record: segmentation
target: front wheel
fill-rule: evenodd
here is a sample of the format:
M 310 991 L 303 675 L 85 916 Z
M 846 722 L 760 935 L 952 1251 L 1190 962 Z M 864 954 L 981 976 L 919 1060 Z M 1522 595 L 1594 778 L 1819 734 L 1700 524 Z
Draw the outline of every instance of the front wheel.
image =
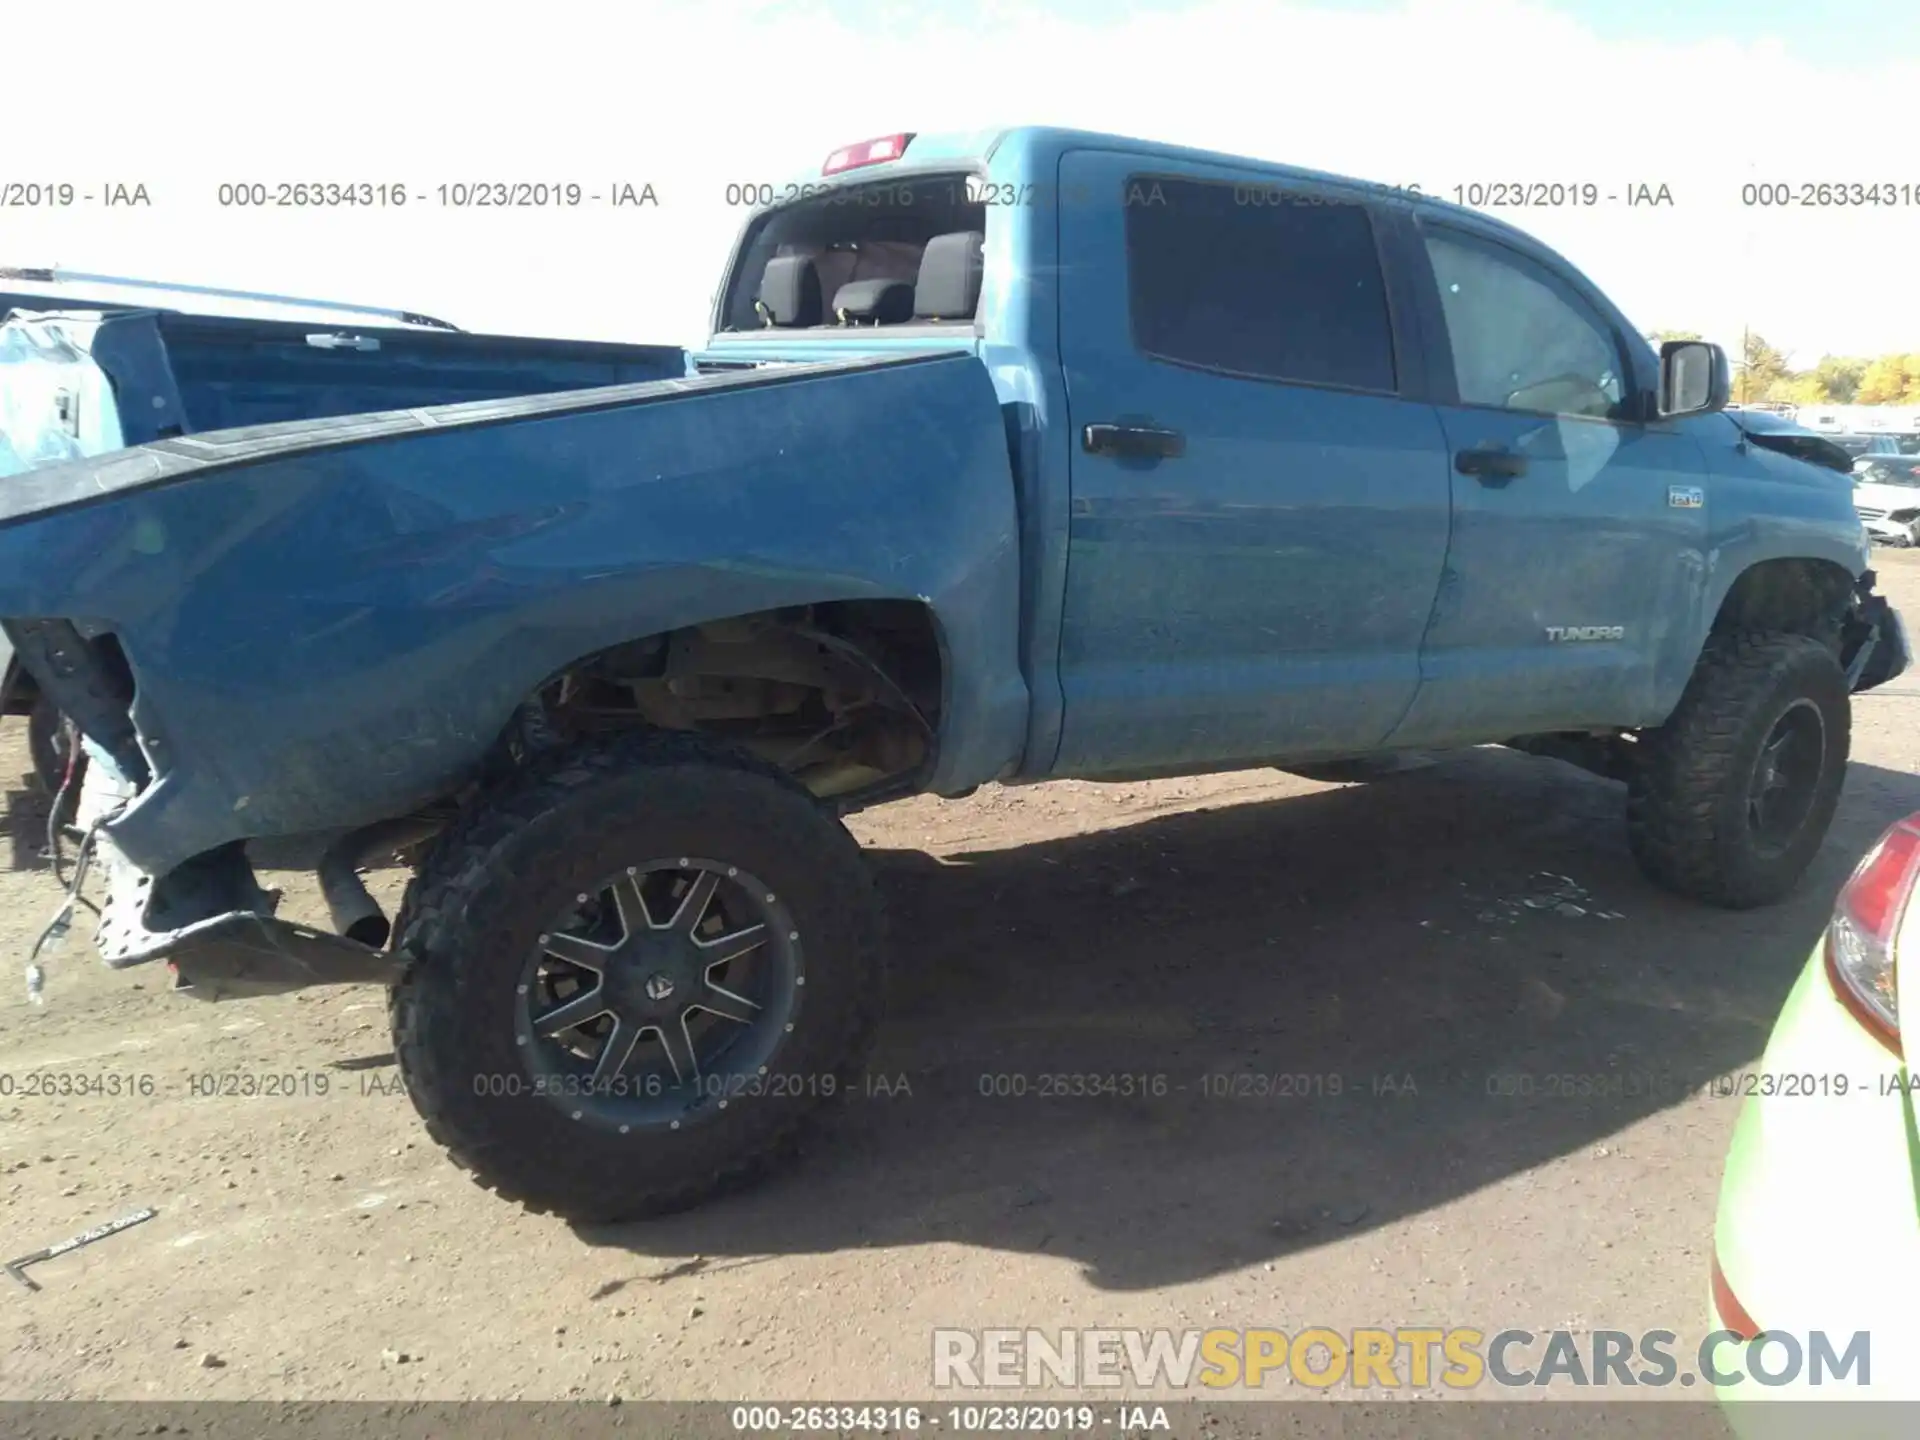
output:
M 1710 638 L 1677 709 L 1664 725 L 1641 736 L 1629 789 L 1629 838 L 1637 861 L 1652 880 L 1673 891 L 1729 908 L 1751 908 L 1781 899 L 1796 885 L 1822 844 L 1838 804 L 1850 743 L 1850 698 L 1845 675 L 1831 649 L 1806 635 L 1749 631 Z
M 560 755 L 483 802 L 434 848 L 403 908 L 399 944 L 413 959 L 391 1002 L 395 1047 L 409 1092 L 434 1137 L 483 1184 L 530 1207 L 579 1220 L 612 1221 L 683 1209 L 785 1157 L 812 1113 L 856 1085 L 880 1012 L 882 969 L 879 905 L 857 844 L 807 793 L 778 771 L 685 735 L 647 735 Z

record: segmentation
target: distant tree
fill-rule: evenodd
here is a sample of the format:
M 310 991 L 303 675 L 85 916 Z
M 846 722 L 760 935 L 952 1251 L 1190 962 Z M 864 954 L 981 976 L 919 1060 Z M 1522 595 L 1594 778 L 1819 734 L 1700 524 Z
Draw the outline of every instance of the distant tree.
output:
M 1814 403 L 1824 402 L 1842 404 L 1853 404 L 1869 362 L 1862 358 L 1835 356 L 1823 356 L 1811 373 L 1820 383 L 1823 393 L 1817 397 Z
M 1883 355 L 1866 364 L 1855 397 L 1855 402 L 1861 404 L 1883 404 L 1920 403 L 1920 353 Z
M 1905 388 L 1904 367 L 1898 354 L 1876 358 L 1866 366 L 1856 392 L 1856 402 L 1863 404 L 1884 404 L 1896 401 Z
M 1834 401 L 1826 386 L 1815 370 L 1793 374 L 1770 385 L 1765 398 L 1801 406 L 1818 405 Z
M 1699 341 L 1705 339 L 1700 333 L 1687 330 L 1656 330 L 1647 333 L 1646 338 L 1657 348 L 1663 343 L 1669 341 Z
M 1733 383 L 1733 399 L 1743 403 L 1751 403 L 1768 399 L 1770 390 L 1791 378 L 1786 356 L 1753 331 L 1744 336 L 1741 356 Z

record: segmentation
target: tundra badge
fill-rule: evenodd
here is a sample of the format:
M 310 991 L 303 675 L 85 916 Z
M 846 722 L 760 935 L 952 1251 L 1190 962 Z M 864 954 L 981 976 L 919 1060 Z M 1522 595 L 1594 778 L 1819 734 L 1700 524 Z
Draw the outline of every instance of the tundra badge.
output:
M 1704 491 L 1700 486 L 1669 486 L 1668 503 L 1671 508 L 1697 509 L 1704 507 Z
M 1584 641 L 1618 641 L 1624 639 L 1624 626 L 1549 626 L 1544 628 L 1548 639 L 1552 643 Z

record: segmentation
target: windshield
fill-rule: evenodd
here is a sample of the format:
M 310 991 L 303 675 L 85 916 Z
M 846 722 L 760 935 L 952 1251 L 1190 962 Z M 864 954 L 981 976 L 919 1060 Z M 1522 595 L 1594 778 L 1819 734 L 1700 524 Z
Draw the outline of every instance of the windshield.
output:
M 986 206 L 977 199 L 978 184 L 962 172 L 823 187 L 821 193 L 762 215 L 745 236 L 720 315 L 723 333 L 771 329 L 825 331 L 859 328 L 972 324 L 981 282 Z
M 1862 484 L 1891 485 L 1909 488 L 1920 488 L 1920 465 L 1915 462 L 1918 457 L 1902 457 L 1898 459 L 1877 460 L 1860 467 L 1856 474 L 1857 482 Z

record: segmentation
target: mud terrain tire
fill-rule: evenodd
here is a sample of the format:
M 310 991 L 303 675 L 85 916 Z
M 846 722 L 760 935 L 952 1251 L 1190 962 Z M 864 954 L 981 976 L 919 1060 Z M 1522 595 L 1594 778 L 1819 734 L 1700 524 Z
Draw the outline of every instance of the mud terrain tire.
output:
M 1668 890 L 1726 908 L 1746 909 L 1778 901 L 1795 887 L 1821 846 L 1838 805 L 1850 744 L 1850 699 L 1845 675 L 1830 647 L 1803 635 L 1774 632 L 1740 632 L 1711 637 L 1676 710 L 1664 725 L 1641 736 L 1628 801 L 1629 841 L 1635 857 L 1647 876 Z
M 681 1210 L 755 1177 L 792 1153 L 816 1112 L 857 1084 L 882 1010 L 883 942 L 879 903 L 857 842 L 806 791 L 773 766 L 690 735 L 649 733 L 556 753 L 474 804 L 429 850 L 400 910 L 397 945 L 411 962 L 389 1005 L 395 1049 L 408 1092 L 433 1138 L 482 1185 L 529 1208 L 591 1223 L 624 1220 Z M 777 899 L 779 925 L 756 927 L 786 946 L 782 1010 L 750 1008 L 772 1034 L 760 1075 L 709 1088 L 712 1075 L 647 1093 L 603 1089 L 579 1101 L 534 1071 L 547 1046 L 583 1043 L 584 1028 L 546 1037 L 526 995 L 529 967 L 550 964 L 549 943 L 573 937 L 553 919 L 589 891 L 624 935 L 607 954 L 628 954 L 636 936 L 686 940 L 678 889 L 666 892 L 671 925 L 659 926 L 644 893 L 632 917 L 619 882 L 596 892 L 604 876 L 647 875 L 648 862 L 660 862 L 652 877 L 679 887 L 710 871 L 713 885 L 739 885 L 742 905 Z M 645 1007 L 654 985 L 671 994 L 676 980 L 626 973 L 655 963 L 643 958 L 600 971 L 597 991 Z M 681 1037 L 705 1022 L 709 1039 L 725 1026 L 695 1005 L 678 1013 Z M 687 995 L 700 988 L 704 952 L 674 973 Z M 665 1027 L 638 1032 L 672 1062 Z M 588 1026 L 626 1026 L 630 1010 L 608 1011 Z

